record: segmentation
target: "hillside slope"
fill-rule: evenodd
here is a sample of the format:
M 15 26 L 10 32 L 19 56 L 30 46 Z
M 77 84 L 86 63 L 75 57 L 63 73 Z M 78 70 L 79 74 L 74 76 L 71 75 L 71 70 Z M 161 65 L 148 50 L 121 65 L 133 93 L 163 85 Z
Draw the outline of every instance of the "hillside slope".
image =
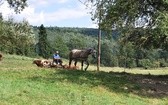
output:
M 0 75 L 1 73 L 0 80 L 0 104 L 10 105 L 11 104 L 24 105 L 22 104 L 35 105 L 40 105 L 38 104 L 44 105 L 48 104 L 53 105 L 115 105 L 164 105 L 168 104 L 168 95 L 165 90 L 160 91 L 153 87 L 158 84 L 162 86 L 168 87 L 168 76 L 159 76 L 143 75 L 122 73 L 108 72 L 102 72 L 90 71 L 91 68 L 89 68 L 89 71 L 71 70 L 59 69 L 39 68 L 31 63 L 34 58 L 29 58 L 22 56 L 9 55 L 5 55 L 5 56 L 2 62 L 0 62 Z M 149 83 L 150 87 L 146 86 L 149 80 L 160 80 L 158 81 Z M 143 80 L 144 86 L 141 85 L 141 80 Z M 114 68 L 110 68 L 114 70 L 112 71 L 118 70 Z M 105 70 L 106 68 L 101 67 Z

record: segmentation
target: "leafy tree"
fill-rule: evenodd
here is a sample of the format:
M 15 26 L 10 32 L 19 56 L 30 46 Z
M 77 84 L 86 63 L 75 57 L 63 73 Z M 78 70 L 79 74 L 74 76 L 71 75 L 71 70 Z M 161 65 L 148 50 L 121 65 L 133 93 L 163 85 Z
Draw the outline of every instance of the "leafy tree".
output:
M 68 48 L 66 44 L 61 36 L 57 36 L 55 39 L 54 43 L 52 47 L 53 47 L 54 51 L 58 51 L 57 50 L 59 51 L 61 56 L 65 58 L 68 58 L 68 52 L 69 52 Z
M 168 37 L 167 33 L 166 29 L 167 31 L 168 21 L 167 23 L 168 1 L 166 0 L 86 0 L 92 3 L 94 8 L 93 9 L 92 13 L 93 15 L 93 19 L 98 21 L 101 28 L 102 29 L 110 31 L 113 29 L 117 29 L 122 32 L 119 33 L 123 35 L 123 31 L 127 33 L 127 37 L 125 33 L 122 40 L 127 40 L 133 42 L 134 46 L 140 45 L 142 45 L 137 47 L 142 47 L 146 48 L 146 44 L 150 47 L 158 48 L 162 47 L 166 47 L 166 46 L 168 42 L 167 37 Z
M 0 0 L 0 7 L 2 3 L 3 5 L 3 2 L 7 1 L 9 5 L 10 8 L 15 9 L 13 10 L 17 13 L 20 13 L 27 5 L 27 0 Z
M 7 21 L 1 21 L 0 34 L 1 32 L 0 37 L 1 41 L 0 42 L 0 47 L 1 51 L 12 54 L 24 55 L 28 56 L 26 55 L 31 55 L 30 52 L 32 53 L 35 51 L 31 50 L 30 51 L 30 46 L 33 46 L 35 42 L 34 37 L 34 35 L 32 29 L 27 21 L 23 20 L 22 22 L 15 22 L 12 18 Z
M 79 38 L 75 37 L 73 38 L 71 38 L 68 43 L 68 46 L 70 50 L 75 48 L 80 49 L 81 49 L 85 48 L 85 44 L 86 45 L 84 41 Z
M 103 64 L 105 66 L 114 66 L 115 62 L 114 64 L 114 61 L 112 53 L 112 49 L 110 49 L 110 47 L 109 43 L 105 42 L 107 43 L 103 43 L 101 47 L 102 47 L 101 50 L 101 64 Z M 108 62 L 107 63 L 107 61 L 108 61 Z
M 50 48 L 51 50 L 51 48 L 47 38 L 47 34 L 46 29 L 43 25 L 43 23 L 39 28 L 39 34 L 38 32 L 39 36 L 38 48 L 38 52 L 39 56 L 41 56 L 45 58 L 49 58 L 51 54 Z

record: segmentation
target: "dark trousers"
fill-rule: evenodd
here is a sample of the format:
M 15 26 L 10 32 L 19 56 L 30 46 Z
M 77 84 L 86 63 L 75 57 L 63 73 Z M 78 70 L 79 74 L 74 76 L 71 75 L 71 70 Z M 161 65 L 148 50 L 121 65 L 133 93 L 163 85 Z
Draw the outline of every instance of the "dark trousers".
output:
M 57 63 L 55 64 L 60 64 L 62 67 L 62 63 L 63 63 L 61 59 L 53 59 L 53 62 Z

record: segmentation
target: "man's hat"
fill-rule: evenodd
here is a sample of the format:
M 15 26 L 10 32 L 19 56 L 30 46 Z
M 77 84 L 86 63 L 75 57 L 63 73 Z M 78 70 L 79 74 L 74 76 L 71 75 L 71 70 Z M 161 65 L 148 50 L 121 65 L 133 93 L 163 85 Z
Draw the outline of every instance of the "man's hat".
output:
M 59 53 L 59 51 L 56 51 L 56 53 Z

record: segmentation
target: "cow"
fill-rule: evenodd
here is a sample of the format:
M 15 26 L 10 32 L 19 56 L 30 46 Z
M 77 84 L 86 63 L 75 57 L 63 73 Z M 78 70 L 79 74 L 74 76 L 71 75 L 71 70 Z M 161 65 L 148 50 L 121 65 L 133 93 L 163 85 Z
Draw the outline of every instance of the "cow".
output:
M 35 64 L 39 67 L 50 67 L 50 66 L 52 62 L 48 60 L 43 60 L 37 59 L 33 61 L 33 64 Z

